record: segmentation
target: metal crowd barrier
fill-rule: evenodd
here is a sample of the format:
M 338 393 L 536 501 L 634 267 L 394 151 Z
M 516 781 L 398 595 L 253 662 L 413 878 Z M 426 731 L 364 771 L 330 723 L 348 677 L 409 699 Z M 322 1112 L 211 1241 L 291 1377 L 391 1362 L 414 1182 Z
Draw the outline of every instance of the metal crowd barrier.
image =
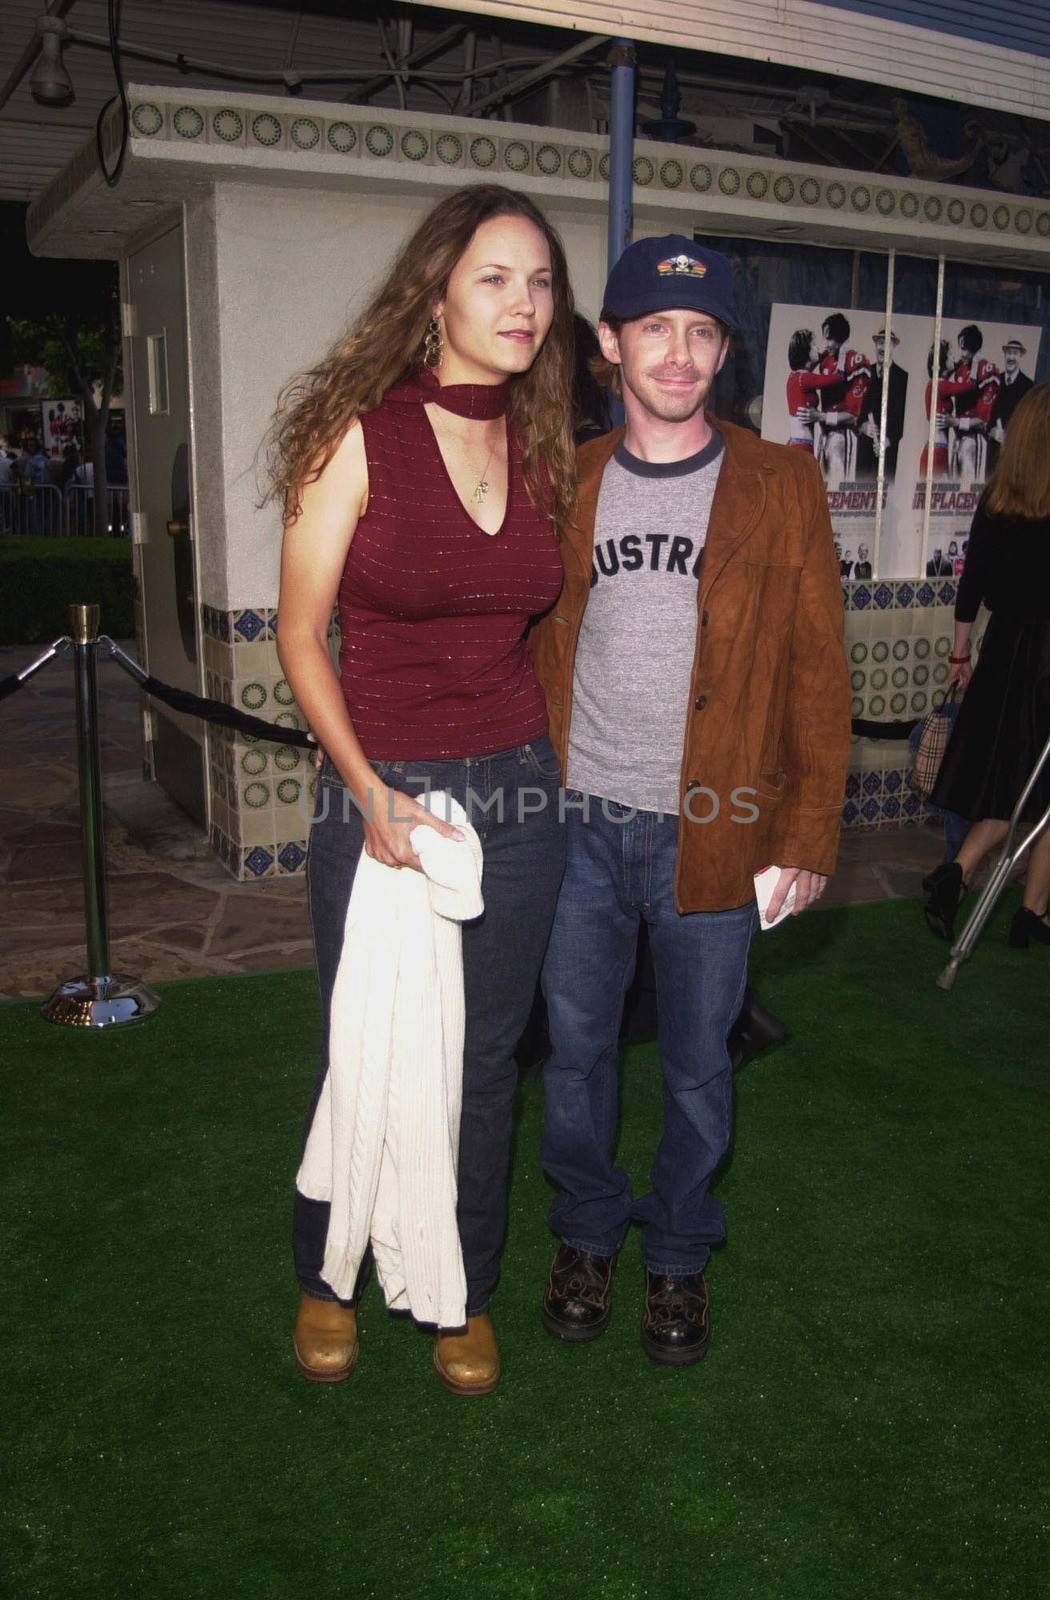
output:
M 7 533 L 59 535 L 65 532 L 65 508 L 61 491 L 54 485 L 19 485 L 4 486 L 0 491 L 0 531 Z
M 6 485 L 0 488 L 0 532 L 49 536 L 94 534 L 95 493 L 92 485 L 69 484 L 64 491 L 53 484 L 41 485 Z M 125 536 L 130 532 L 129 490 L 128 485 L 114 485 L 106 489 L 107 531 L 112 536 Z
M 92 535 L 95 531 L 95 492 L 92 485 L 71 484 L 66 491 L 65 510 L 65 532 L 70 535 Z M 108 486 L 106 491 L 107 525 L 108 535 L 123 536 L 129 532 L 129 490 L 127 485 Z

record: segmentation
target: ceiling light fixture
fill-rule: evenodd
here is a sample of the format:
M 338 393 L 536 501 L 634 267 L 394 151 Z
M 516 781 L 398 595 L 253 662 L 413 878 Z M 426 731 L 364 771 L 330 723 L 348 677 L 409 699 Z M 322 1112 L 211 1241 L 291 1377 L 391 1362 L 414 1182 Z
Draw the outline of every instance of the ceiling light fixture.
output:
M 74 99 L 74 87 L 70 76 L 63 63 L 62 50 L 67 31 L 65 22 L 60 18 L 44 14 L 37 19 L 37 30 L 40 40 L 40 53 L 29 80 L 31 93 L 36 103 L 56 107 L 68 106 Z

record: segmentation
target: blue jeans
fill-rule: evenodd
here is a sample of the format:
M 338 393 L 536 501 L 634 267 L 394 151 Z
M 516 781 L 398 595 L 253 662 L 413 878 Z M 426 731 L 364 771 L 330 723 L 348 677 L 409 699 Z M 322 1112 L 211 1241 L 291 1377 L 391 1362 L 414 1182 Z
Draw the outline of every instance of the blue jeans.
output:
M 552 1049 L 545 1071 L 545 1118 L 541 1152 L 543 1167 L 558 1191 L 550 1212 L 551 1230 L 567 1244 L 604 1257 L 617 1252 L 632 1220 L 642 1225 L 644 1261 L 655 1272 L 678 1275 L 700 1271 L 725 1234 L 724 1213 L 710 1186 L 730 1141 L 732 1085 L 726 1038 L 744 997 L 750 939 L 758 918 L 754 901 L 724 912 L 679 914 L 673 899 L 678 820 L 589 798 L 589 821 L 572 804 L 582 798 L 571 790 L 567 798 L 567 863 L 543 974 Z M 664 1110 L 663 1132 L 651 1170 L 651 1192 L 635 1199 L 627 1174 L 613 1163 L 618 1103 L 618 1035 L 624 996 L 632 978 L 639 924 L 643 916 L 648 927 L 656 979 Z
M 373 764 L 378 776 L 392 788 L 415 797 L 430 789 L 450 791 L 465 809 L 483 844 L 483 915 L 464 926 L 462 943 L 466 1016 L 458 1171 L 458 1222 L 466 1276 L 468 1315 L 483 1313 L 497 1282 L 505 1225 L 512 1123 L 518 1076 L 513 1053 L 528 1021 L 564 864 L 564 831 L 558 821 L 559 762 L 547 737 L 529 744 L 484 756 L 458 760 L 380 761 Z M 308 896 L 324 1025 L 320 1065 L 303 1132 L 303 1149 L 327 1072 L 330 1007 L 350 894 L 364 838 L 360 816 L 327 757 L 320 775 L 307 861 Z M 300 1287 L 320 1299 L 336 1298 L 321 1275 L 329 1217 L 328 1203 L 309 1199 L 295 1192 L 293 1215 L 293 1256 Z

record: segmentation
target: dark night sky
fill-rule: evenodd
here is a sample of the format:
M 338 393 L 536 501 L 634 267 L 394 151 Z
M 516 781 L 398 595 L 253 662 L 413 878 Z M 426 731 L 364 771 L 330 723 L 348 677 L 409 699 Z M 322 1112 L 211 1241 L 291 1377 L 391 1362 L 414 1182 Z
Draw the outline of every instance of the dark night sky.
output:
M 84 321 L 95 317 L 117 284 L 118 268 L 115 262 L 38 258 L 30 254 L 25 237 L 26 206 L 15 202 L 0 202 L 0 274 L 4 283 L 0 303 L 0 375 L 9 373 L 12 363 L 6 317 L 37 319 L 58 308 L 72 304 Z

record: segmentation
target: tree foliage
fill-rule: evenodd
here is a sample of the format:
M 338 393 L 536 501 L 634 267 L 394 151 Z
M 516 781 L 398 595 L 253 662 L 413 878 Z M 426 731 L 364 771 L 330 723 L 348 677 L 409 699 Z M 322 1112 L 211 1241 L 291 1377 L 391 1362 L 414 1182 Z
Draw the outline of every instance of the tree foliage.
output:
M 99 316 L 79 319 L 72 308 L 35 319 L 7 316 L 6 321 L 15 362 L 42 366 L 47 370 L 54 397 L 64 394 L 80 396 L 84 420 L 85 446 L 93 465 L 95 533 L 104 533 L 108 522 L 105 446 L 107 425 L 112 398 L 120 385 L 122 345 L 118 298 L 115 292 L 104 300 Z
M 96 320 L 79 321 L 67 314 L 56 312 L 39 319 L 7 317 L 14 361 L 42 366 L 48 371 L 55 397 L 65 394 L 77 394 L 85 401 L 85 415 L 90 415 L 89 408 L 107 411 L 121 380 L 121 342 L 118 306 L 114 306 Z

